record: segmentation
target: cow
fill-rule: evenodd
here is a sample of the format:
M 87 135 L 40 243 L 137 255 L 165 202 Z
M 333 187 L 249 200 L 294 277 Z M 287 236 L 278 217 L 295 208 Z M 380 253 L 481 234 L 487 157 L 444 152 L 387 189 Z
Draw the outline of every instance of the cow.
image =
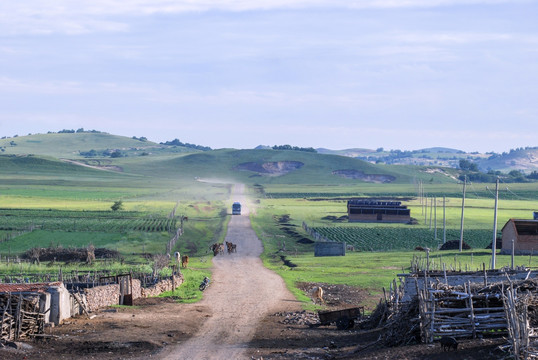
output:
M 209 247 L 213 252 L 214 256 L 216 256 L 219 254 L 223 254 L 224 252 L 224 244 L 222 243 L 214 243 Z
M 441 348 L 442 346 L 443 351 L 450 351 L 451 347 L 452 348 L 456 351 L 458 346 L 458 342 L 457 341 L 454 337 L 444 336 L 440 339 Z
M 311 298 L 314 303 L 319 299 L 320 303 L 325 303 L 325 301 L 323 298 L 323 290 L 320 286 L 316 286 L 309 291 L 309 294 Z
M 227 250 L 228 254 L 230 254 L 236 252 L 236 244 L 231 243 L 226 241 Z
M 189 256 L 187 255 L 183 255 L 181 258 L 181 265 L 183 268 L 187 268 L 189 260 Z
M 175 252 L 174 255 L 175 262 L 176 260 L 179 266 L 181 260 L 181 256 L 179 252 Z
M 346 245 L 346 251 L 355 251 L 355 249 L 353 245 Z

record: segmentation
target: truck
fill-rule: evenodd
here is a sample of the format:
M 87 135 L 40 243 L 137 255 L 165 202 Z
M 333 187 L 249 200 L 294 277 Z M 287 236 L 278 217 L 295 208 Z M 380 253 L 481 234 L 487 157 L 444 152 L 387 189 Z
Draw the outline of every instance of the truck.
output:
M 234 202 L 232 206 L 232 215 L 241 215 L 241 204 L 238 202 Z

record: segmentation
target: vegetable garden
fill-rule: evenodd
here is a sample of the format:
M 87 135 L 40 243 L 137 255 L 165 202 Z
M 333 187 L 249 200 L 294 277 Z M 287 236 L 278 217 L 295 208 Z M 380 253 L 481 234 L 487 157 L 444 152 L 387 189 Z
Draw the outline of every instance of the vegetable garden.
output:
M 434 231 L 424 228 L 394 227 L 315 227 L 311 229 L 331 240 L 339 242 L 344 242 L 354 246 L 355 250 L 364 251 L 374 251 L 413 250 L 416 246 L 429 247 L 436 250 L 443 242 L 443 237 L 442 230 L 438 232 L 438 236 L 436 240 L 434 236 Z M 464 231 L 464 241 L 473 248 L 485 248 L 492 242 L 492 230 L 472 229 Z M 447 240 L 460 239 L 460 234 L 459 230 L 453 229 L 447 229 Z
M 80 232 L 84 231 L 105 232 L 122 232 L 133 231 L 152 232 L 175 231 L 177 224 L 177 218 L 170 218 L 162 216 L 149 216 L 145 213 L 130 211 L 113 212 L 111 211 L 75 211 L 53 210 L 13 209 L 0 209 L 0 231 L 29 231 L 37 229 L 52 231 L 75 231 Z

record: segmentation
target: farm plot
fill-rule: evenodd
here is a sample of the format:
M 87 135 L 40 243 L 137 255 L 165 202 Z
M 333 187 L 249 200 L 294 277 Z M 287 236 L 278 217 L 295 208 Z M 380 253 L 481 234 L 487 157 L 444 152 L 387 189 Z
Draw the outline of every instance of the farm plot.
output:
M 121 233 L 129 231 L 157 232 L 168 231 L 175 231 L 177 224 L 177 219 L 160 216 L 147 216 L 147 214 L 136 212 L 83 211 L 43 210 L 21 209 L 0 209 L 0 231 L 31 231 L 37 229 L 51 231 L 72 231 L 80 232 L 84 231 L 99 232 L 117 232 Z
M 413 250 L 416 246 L 429 247 L 436 250 L 443 242 L 442 232 L 438 232 L 438 238 L 434 239 L 434 232 L 431 230 L 420 228 L 388 227 L 314 227 L 313 230 L 333 241 L 344 242 L 354 246 L 356 250 L 363 251 Z M 491 230 L 472 229 L 464 232 L 464 241 L 473 248 L 484 248 L 490 244 L 492 236 Z M 459 239 L 460 235 L 459 230 L 453 229 L 447 229 L 447 240 Z

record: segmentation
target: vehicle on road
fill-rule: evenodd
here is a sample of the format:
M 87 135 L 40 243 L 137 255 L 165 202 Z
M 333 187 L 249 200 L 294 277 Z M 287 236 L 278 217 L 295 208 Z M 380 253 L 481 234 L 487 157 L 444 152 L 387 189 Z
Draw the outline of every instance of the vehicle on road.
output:
M 232 215 L 241 215 L 241 204 L 238 202 L 234 202 L 232 206 Z

